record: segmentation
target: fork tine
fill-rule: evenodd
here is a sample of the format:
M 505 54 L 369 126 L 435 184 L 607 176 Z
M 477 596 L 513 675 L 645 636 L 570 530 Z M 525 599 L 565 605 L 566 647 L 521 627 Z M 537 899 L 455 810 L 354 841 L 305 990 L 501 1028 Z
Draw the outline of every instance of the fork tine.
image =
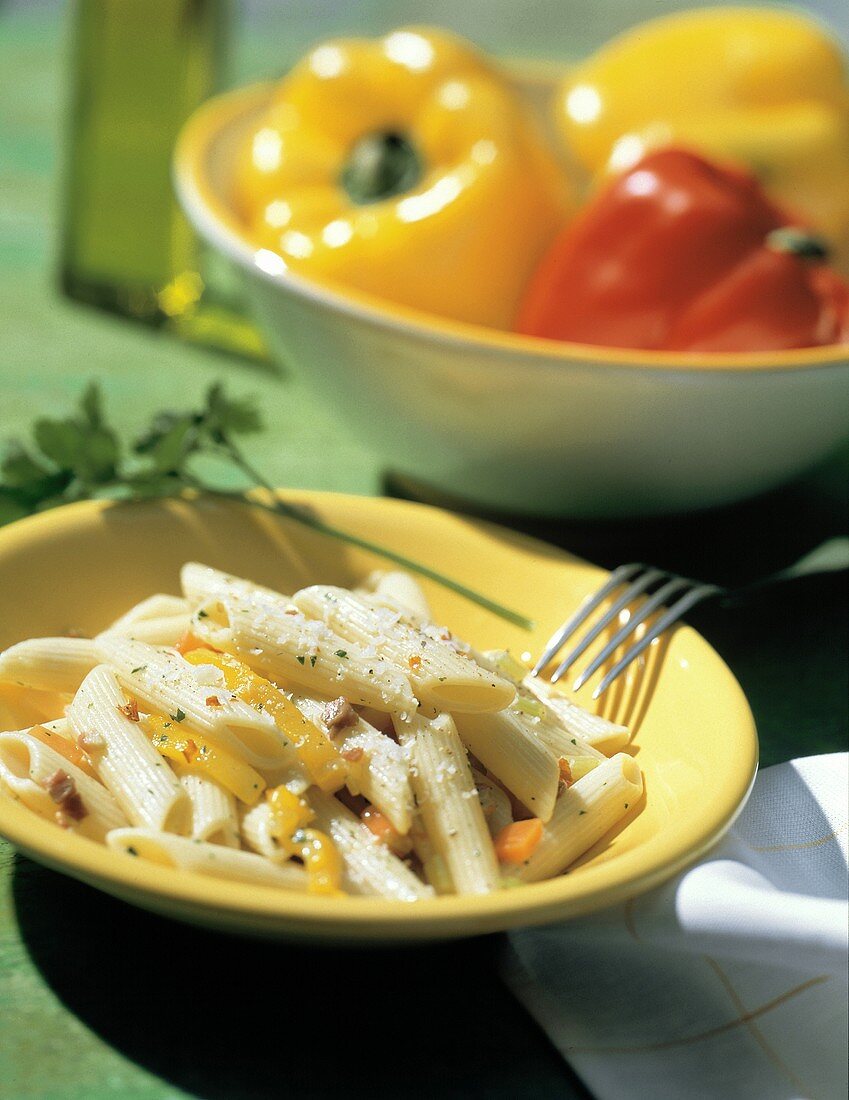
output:
M 663 571 L 655 569 L 649 569 L 635 580 L 614 602 L 608 610 L 569 653 L 556 670 L 550 679 L 553 684 L 560 678 L 595 639 L 631 600 L 645 591 L 654 583 L 667 575 Z
M 700 585 L 685 594 L 671 606 L 665 614 L 661 616 L 643 638 L 632 646 L 605 676 L 593 693 L 593 699 L 597 699 L 632 661 L 636 659 L 651 643 L 655 638 L 661 635 L 690 609 L 701 601 L 713 595 L 719 594 L 724 590 L 714 585 Z
M 542 654 L 533 668 L 531 675 L 537 676 L 556 655 L 565 641 L 605 598 L 611 591 L 646 567 L 638 562 L 621 566 L 614 570 L 605 584 L 578 609 L 576 613 L 551 636 Z
M 609 659 L 616 650 L 633 632 L 637 626 L 659 607 L 663 605 L 671 595 L 683 588 L 691 587 L 694 583 L 684 578 L 677 577 L 672 579 L 655 592 L 638 610 L 628 622 L 621 628 L 578 677 L 573 685 L 572 691 L 577 692 L 592 675 L 599 668 Z

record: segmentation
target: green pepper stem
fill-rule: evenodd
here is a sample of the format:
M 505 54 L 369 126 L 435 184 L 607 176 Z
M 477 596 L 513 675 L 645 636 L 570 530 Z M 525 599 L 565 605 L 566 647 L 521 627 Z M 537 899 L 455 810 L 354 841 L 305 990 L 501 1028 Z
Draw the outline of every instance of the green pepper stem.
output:
M 821 237 L 803 228 L 792 226 L 786 226 L 771 231 L 767 236 L 765 242 L 766 246 L 775 251 L 795 255 L 802 259 L 817 262 L 823 262 L 828 260 L 830 252 L 827 242 Z

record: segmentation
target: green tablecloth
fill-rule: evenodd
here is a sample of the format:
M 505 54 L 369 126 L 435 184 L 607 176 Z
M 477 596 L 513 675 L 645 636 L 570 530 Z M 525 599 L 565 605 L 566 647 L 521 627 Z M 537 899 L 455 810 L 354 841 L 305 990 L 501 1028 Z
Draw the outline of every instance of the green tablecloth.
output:
M 330 1096 L 343 1091 L 372 1097 L 440 1094 L 447 1097 L 585 1096 L 585 1091 L 497 980 L 494 963 L 499 939 L 402 951 L 326 951 L 245 943 L 173 924 L 132 909 L 23 859 L 0 840 L 0 1098 L 99 1098 Z M 159 407 L 191 405 L 208 382 L 225 376 L 232 391 L 257 394 L 273 429 L 250 443 L 251 458 L 277 483 L 364 493 L 385 489 L 374 458 L 334 432 L 295 380 L 267 374 L 60 300 L 51 277 L 62 96 L 61 24 L 49 8 L 19 5 L 0 13 L 0 192 L 0 439 L 24 428 L 38 412 L 68 407 L 88 377 L 102 381 L 113 414 L 128 430 Z M 692 619 L 728 661 L 749 695 L 761 732 L 764 763 L 844 747 L 848 691 L 846 578 L 833 575 L 762 593 L 735 608 L 707 610 Z M 640 524 L 517 524 L 604 565 L 642 558 L 707 579 L 733 582 L 764 574 L 846 527 L 849 454 L 845 453 L 795 485 L 764 500 L 709 515 Z M 310 20 L 301 4 L 299 29 Z

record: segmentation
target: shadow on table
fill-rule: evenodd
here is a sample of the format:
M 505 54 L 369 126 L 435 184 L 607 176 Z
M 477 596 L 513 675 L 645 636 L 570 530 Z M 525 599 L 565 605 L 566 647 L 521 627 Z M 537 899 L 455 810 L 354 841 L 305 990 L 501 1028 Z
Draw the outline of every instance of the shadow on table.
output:
M 128 1058 L 177 1087 L 208 1100 L 250 1100 L 267 1097 L 410 1096 L 590 1099 L 587 1093 L 503 985 L 496 974 L 497 937 L 409 948 L 337 949 L 246 940 L 194 928 L 143 912 L 19 856 L 15 856 L 13 894 L 21 935 L 35 965 L 61 1002 L 98 1036 Z
M 646 518 L 602 519 L 540 518 L 486 511 L 460 498 L 450 498 L 415 481 L 387 474 L 384 487 L 388 495 L 449 507 L 472 518 L 483 518 L 551 543 L 608 569 L 630 561 L 641 561 L 705 581 L 731 586 L 744 584 L 784 568 L 829 538 L 846 534 L 849 521 L 849 445 L 803 476 L 771 492 L 731 505 L 673 515 Z

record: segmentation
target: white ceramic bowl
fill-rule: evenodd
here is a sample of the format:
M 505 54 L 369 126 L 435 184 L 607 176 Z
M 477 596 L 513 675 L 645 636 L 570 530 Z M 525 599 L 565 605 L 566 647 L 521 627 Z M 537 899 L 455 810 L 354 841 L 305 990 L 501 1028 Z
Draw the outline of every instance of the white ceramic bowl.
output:
M 301 372 L 327 409 L 340 411 L 347 429 L 361 434 L 384 458 L 389 469 L 481 506 L 526 513 L 581 516 L 620 516 L 670 512 L 724 504 L 771 488 L 824 458 L 849 432 L 849 348 L 818 348 L 778 354 L 712 355 L 637 352 L 533 339 L 441 319 L 350 290 L 309 281 L 286 270 L 281 258 L 250 245 L 230 204 L 231 174 L 239 144 L 268 101 L 269 84 L 242 89 L 211 100 L 191 117 L 182 134 L 175 155 L 176 187 L 185 212 L 200 235 L 242 271 L 250 303 L 274 353 Z

